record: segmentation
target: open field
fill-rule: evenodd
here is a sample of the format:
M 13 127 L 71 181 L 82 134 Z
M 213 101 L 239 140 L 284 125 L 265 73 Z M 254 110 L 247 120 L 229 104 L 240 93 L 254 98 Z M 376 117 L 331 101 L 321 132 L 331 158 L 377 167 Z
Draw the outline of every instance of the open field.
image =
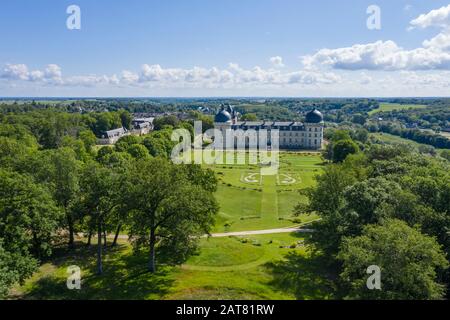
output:
M 425 144 L 421 144 L 412 140 L 403 138 L 401 137 L 386 133 L 372 133 L 369 135 L 373 136 L 382 141 L 389 144 L 407 144 L 411 146 L 416 149 L 418 149 L 418 147 L 422 145 L 430 147 L 429 146 Z M 446 149 L 441 149 L 435 148 L 438 154 L 444 150 L 448 150 Z
M 75 254 L 62 249 L 51 262 L 44 263 L 38 272 L 22 286 L 18 286 L 12 290 L 11 298 L 30 299 L 297 299 L 315 299 L 331 298 L 325 282 L 318 272 L 317 265 L 312 273 L 308 252 L 303 243 L 303 235 L 295 234 L 275 234 L 243 237 L 214 238 L 202 239 L 199 254 L 190 258 L 185 264 L 176 267 L 160 266 L 155 274 L 146 273 L 147 253 L 133 254 L 130 244 L 121 241 L 119 247 L 107 250 L 105 258 L 105 270 L 102 276 L 95 276 L 95 246 L 88 248 L 80 242 Z M 68 290 L 66 286 L 67 266 L 78 265 L 82 271 L 82 279 L 81 290 Z M 286 277 L 298 276 L 300 287 L 286 281 Z
M 381 103 L 379 108 L 371 111 L 370 113 L 369 111 L 369 115 L 372 115 L 381 112 L 387 112 L 397 110 L 419 109 L 422 109 L 427 107 L 426 105 L 412 104 L 405 104 L 385 103 Z
M 294 206 L 301 201 L 305 201 L 304 197 L 299 194 L 299 190 L 312 186 L 314 182 L 314 176 L 320 173 L 322 161 L 318 154 L 280 153 L 280 167 L 277 175 L 269 176 L 260 175 L 260 168 L 254 165 L 220 165 L 210 166 L 217 174 L 220 184 L 216 196 L 221 206 L 214 232 L 241 231 L 267 229 L 285 227 L 315 219 L 315 216 L 305 216 L 293 217 Z
M 104 264 L 104 275 L 96 276 L 96 246 L 86 247 L 83 239 L 79 239 L 76 253 L 62 249 L 49 261 L 43 264 L 38 272 L 22 286 L 17 286 L 12 292 L 12 298 L 35 299 L 314 299 L 332 298 L 323 277 L 316 273 L 321 271 L 317 261 L 312 261 L 304 244 L 307 234 L 292 233 L 206 238 L 201 239 L 198 254 L 191 257 L 182 265 L 176 267 L 164 265 L 164 257 L 158 257 L 159 267 L 156 274 L 147 273 L 148 252 L 134 253 L 129 243 L 121 238 L 119 247 L 106 249 Z M 298 194 L 299 190 L 313 185 L 315 176 L 321 172 L 322 160 L 318 154 L 308 153 L 301 154 L 284 152 L 280 156 L 280 168 L 278 174 L 273 176 L 261 176 L 258 165 L 210 165 L 219 178 L 219 187 L 216 195 L 221 207 L 213 232 L 250 231 L 286 227 L 318 218 L 314 216 L 293 217 L 292 213 L 296 203 L 307 200 Z M 82 290 L 70 290 L 66 288 L 67 266 L 78 265 L 82 271 Z M 294 276 L 296 283 L 290 283 Z

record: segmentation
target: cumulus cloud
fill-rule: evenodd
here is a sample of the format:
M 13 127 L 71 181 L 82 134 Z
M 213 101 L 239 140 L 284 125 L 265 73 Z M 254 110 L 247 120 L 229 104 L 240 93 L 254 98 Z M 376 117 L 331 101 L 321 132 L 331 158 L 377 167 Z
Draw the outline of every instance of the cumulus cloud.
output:
M 450 30 L 446 30 L 429 40 L 425 40 L 423 43 L 423 46 L 428 49 L 433 49 L 433 48 L 441 50 L 448 51 L 450 48 Z
M 25 64 L 7 65 L 0 74 L 1 78 L 11 81 L 27 81 L 47 85 L 92 87 L 90 86 L 108 86 L 158 87 L 227 88 L 235 88 L 245 86 L 263 87 L 268 86 L 282 86 L 331 84 L 341 80 L 339 76 L 331 72 L 324 72 L 309 70 L 303 70 L 287 72 L 283 72 L 278 68 L 265 69 L 258 66 L 248 69 L 242 67 L 235 63 L 230 63 L 227 68 L 222 69 L 215 67 L 210 68 L 194 67 L 189 69 L 177 68 L 165 68 L 158 64 L 151 65 L 147 64 L 142 65 L 141 70 L 136 72 L 125 70 L 118 76 L 97 75 L 93 74 L 63 77 L 61 68 L 53 63 L 41 70 L 30 71 Z
M 433 38 L 423 42 L 423 47 L 408 50 L 401 47 L 395 42 L 391 40 L 385 41 L 377 41 L 372 43 L 362 44 L 356 44 L 350 47 L 346 47 L 333 49 L 321 49 L 314 54 L 301 57 L 305 68 L 311 69 L 323 67 L 329 67 L 334 69 L 349 70 L 381 70 L 385 71 L 402 70 L 450 70 L 450 5 L 421 15 L 410 22 L 411 26 L 415 28 L 425 28 L 433 26 L 441 28 L 441 32 Z
M 5 79 L 14 80 L 28 80 L 30 76 L 30 74 L 28 70 L 28 67 L 24 64 L 7 64 L 3 69 L 1 74 L 0 76 Z
M 303 57 L 303 63 L 307 68 L 311 68 L 319 66 L 328 66 L 336 69 L 349 70 L 382 70 L 386 71 L 399 70 L 437 70 L 441 69 L 445 70 L 450 69 L 450 53 L 444 51 L 439 48 L 432 46 L 410 50 L 406 50 L 400 47 L 393 41 L 377 41 L 377 42 L 366 44 L 357 44 L 349 47 L 334 49 L 325 49 L 319 50 L 316 54 Z
M 55 64 L 51 64 L 47 65 L 43 71 L 37 70 L 29 71 L 27 65 L 23 64 L 7 64 L 0 73 L 0 78 L 11 80 L 18 80 L 29 81 L 38 82 L 36 81 L 48 82 L 52 81 L 57 82 L 61 81 L 62 75 L 61 68 Z
M 271 57 L 269 60 L 273 67 L 280 68 L 285 66 L 283 62 L 283 61 L 282 57 L 278 56 L 273 56 L 275 57 Z
M 438 9 L 433 10 L 428 13 L 420 15 L 420 16 L 410 22 L 411 26 L 421 28 L 427 28 L 432 26 L 441 27 L 446 27 L 450 26 L 450 3 L 448 6 L 444 6 Z
M 438 86 L 443 87 L 450 87 L 450 72 L 434 73 L 428 74 L 420 73 L 413 71 L 403 71 L 400 73 L 402 81 L 402 84 L 406 85 L 419 86 L 430 86 L 434 87 Z

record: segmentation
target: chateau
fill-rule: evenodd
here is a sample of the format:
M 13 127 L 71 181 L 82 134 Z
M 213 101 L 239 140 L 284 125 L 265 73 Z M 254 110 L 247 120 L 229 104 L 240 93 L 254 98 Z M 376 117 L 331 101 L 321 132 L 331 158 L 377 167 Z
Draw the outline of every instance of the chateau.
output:
M 250 121 L 238 121 L 238 114 L 231 105 L 223 106 L 216 115 L 214 127 L 222 132 L 222 136 L 226 137 L 226 132 L 230 131 L 235 134 L 238 130 L 245 133 L 250 131 L 257 132 L 262 129 L 267 130 L 267 134 L 268 144 L 271 145 L 271 130 L 279 130 L 279 149 L 293 150 L 302 149 L 317 150 L 322 148 L 323 140 L 323 135 L 324 125 L 322 113 L 315 109 L 307 113 L 304 123 L 298 122 Z M 245 143 L 248 148 L 249 142 L 249 137 L 247 134 Z M 234 136 L 234 141 L 231 145 L 236 146 L 237 142 L 236 136 Z M 226 146 L 227 142 L 223 140 L 223 145 Z

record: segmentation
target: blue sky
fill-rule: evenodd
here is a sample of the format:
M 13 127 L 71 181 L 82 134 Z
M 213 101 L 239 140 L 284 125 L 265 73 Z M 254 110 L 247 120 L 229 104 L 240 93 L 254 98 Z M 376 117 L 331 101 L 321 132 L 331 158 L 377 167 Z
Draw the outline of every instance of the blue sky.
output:
M 118 1 L 94 0 L 56 1 L 52 0 L 14 0 L 0 3 L 0 96 L 417 96 L 448 96 L 450 61 L 450 1 L 396 0 L 341 0 L 319 0 L 311 1 L 289 0 L 139 0 Z M 81 8 L 81 30 L 68 30 L 66 26 L 67 7 L 74 4 Z M 368 5 L 376 4 L 381 10 L 381 30 L 369 30 L 366 25 Z

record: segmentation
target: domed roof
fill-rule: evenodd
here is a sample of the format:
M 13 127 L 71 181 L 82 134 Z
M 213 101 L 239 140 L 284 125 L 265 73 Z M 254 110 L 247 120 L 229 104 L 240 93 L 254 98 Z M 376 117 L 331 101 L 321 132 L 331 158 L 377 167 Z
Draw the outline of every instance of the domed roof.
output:
M 231 122 L 232 118 L 231 114 L 227 111 L 225 109 L 221 109 L 218 114 L 216 114 L 215 118 L 215 122 L 218 123 L 222 123 Z
M 314 109 L 306 114 L 305 122 L 308 123 L 319 123 L 323 121 L 323 116 L 321 112 L 316 109 Z
M 226 111 L 230 113 L 232 116 L 234 112 L 235 112 L 233 107 L 229 104 L 227 105 L 226 106 Z

